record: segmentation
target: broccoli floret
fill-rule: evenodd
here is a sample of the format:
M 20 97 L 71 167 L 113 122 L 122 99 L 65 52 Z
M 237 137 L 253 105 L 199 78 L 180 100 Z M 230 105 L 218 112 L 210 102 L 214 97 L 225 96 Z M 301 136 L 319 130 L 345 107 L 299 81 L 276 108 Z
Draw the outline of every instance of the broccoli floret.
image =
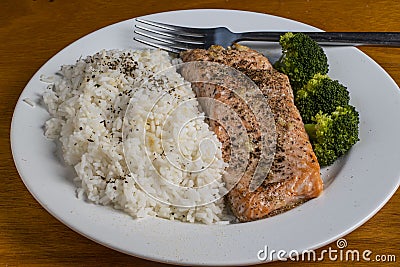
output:
M 305 34 L 299 33 L 294 34 L 289 32 L 281 36 L 279 42 L 282 48 L 282 55 L 278 61 L 274 63 L 274 67 L 288 76 L 294 91 L 301 88 L 303 86 L 317 73 L 326 74 L 328 73 L 328 60 L 323 50 L 318 43 Z
M 339 106 L 344 106 L 348 105 L 350 98 L 347 88 L 335 80 L 333 80 L 326 75 L 322 75 L 318 73 L 304 86 L 296 92 L 295 103 L 300 113 L 304 123 L 311 123 L 314 116 L 320 111 L 325 114 L 330 114 Z
M 353 106 L 348 105 L 343 107 L 337 107 L 335 111 L 330 114 L 326 114 L 319 112 L 314 118 L 314 124 L 305 124 L 305 128 L 308 134 L 318 161 L 321 166 L 326 166 L 330 165 L 338 158 L 346 153 L 353 145 L 359 141 L 359 114 Z

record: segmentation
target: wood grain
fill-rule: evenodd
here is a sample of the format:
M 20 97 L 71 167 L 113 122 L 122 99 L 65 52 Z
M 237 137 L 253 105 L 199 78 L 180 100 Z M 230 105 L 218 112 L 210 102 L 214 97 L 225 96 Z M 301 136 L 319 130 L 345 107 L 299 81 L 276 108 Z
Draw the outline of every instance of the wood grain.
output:
M 400 31 L 400 2 L 389 0 L 357 0 L 351 1 L 333 0 L 329 1 L 303 0 L 282 1 L 272 0 L 264 1 L 222 0 L 172 1 L 166 2 L 151 0 L 137 2 L 126 0 L 117 1 L 73 0 L 68 1 L 56 0 L 0 0 L 0 100 L 0 174 L 2 188 L 0 192 L 0 266 L 158 266 L 165 265 L 144 260 L 122 254 L 97 244 L 72 231 L 54 218 L 41 207 L 30 194 L 20 179 L 13 162 L 10 148 L 9 133 L 12 114 L 19 95 L 30 78 L 40 66 L 66 45 L 87 34 L 107 25 L 137 16 L 170 10 L 200 8 L 220 8 L 248 10 L 276 15 L 304 22 L 328 31 Z M 395 255 L 400 262 L 400 195 L 398 191 L 380 212 L 363 225 L 345 237 L 349 249 L 372 250 L 374 254 Z M 362 50 L 381 65 L 393 78 L 400 85 L 400 48 L 388 48 L 365 47 Z M 330 261 L 327 257 L 319 264 L 328 266 L 359 265 L 365 266 L 366 262 L 350 262 Z M 310 262 L 287 262 L 285 264 L 306 265 Z M 337 244 L 333 243 L 317 251 L 330 248 L 336 248 Z M 281 261 L 267 266 L 280 266 Z M 377 183 L 381 182 L 381 177 L 377 177 Z M 365 194 L 374 194 L 372 190 Z M 396 266 L 396 262 L 387 265 Z M 375 262 L 370 264 L 383 265 Z

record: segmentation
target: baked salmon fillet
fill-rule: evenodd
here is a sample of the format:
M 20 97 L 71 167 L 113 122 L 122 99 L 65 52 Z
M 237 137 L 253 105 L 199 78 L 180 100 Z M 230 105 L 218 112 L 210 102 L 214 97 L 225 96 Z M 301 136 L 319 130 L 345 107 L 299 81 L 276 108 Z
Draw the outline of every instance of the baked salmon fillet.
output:
M 197 87 L 196 92 L 198 97 L 210 97 L 230 107 L 240 115 L 249 137 L 253 142 L 253 150 L 250 154 L 246 169 L 239 181 L 232 187 L 226 197 L 233 214 L 242 222 L 252 221 L 272 216 L 281 213 L 320 195 L 323 190 L 323 182 L 320 175 L 320 167 L 314 153 L 299 112 L 294 103 L 293 93 L 287 76 L 275 70 L 266 57 L 256 51 L 242 45 L 235 45 L 228 49 L 213 45 L 209 50 L 198 49 L 185 51 L 179 55 L 184 62 L 197 61 L 217 62 L 236 69 L 248 76 L 259 88 L 267 101 L 275 122 L 276 140 L 276 148 L 272 163 L 261 185 L 254 190 L 250 190 L 250 182 L 259 161 L 259 152 L 262 145 L 260 137 L 261 133 L 254 115 L 248 106 L 228 91 L 225 87 L 217 85 L 193 84 Z M 216 134 L 223 145 L 223 155 L 224 161 L 228 162 L 230 155 L 230 140 L 226 131 L 216 122 L 210 122 L 210 126 Z M 212 112 L 218 113 L 218 109 Z

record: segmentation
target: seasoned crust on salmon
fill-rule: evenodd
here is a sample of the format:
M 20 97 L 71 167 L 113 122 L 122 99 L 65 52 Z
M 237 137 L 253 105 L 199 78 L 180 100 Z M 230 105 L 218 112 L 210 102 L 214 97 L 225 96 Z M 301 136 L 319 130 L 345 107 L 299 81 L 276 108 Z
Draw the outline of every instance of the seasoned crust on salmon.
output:
M 225 49 L 222 47 L 216 45 L 207 50 L 201 49 L 197 49 L 185 51 L 180 54 L 181 57 L 184 62 L 195 61 L 207 61 L 219 63 L 232 67 L 236 69 L 243 68 L 241 69 L 256 70 L 265 70 L 273 68 L 271 64 L 268 59 L 258 52 L 247 47 L 246 46 L 238 45 L 233 46 L 233 49 Z
M 264 95 L 273 114 L 276 128 L 276 150 L 270 171 L 265 174 L 266 178 L 260 187 L 253 191 L 249 189 L 250 181 L 258 162 L 257 154 L 250 154 L 247 169 L 240 181 L 230 190 L 226 197 L 233 213 L 242 222 L 255 220 L 271 216 L 292 208 L 312 198 L 319 196 L 323 189 L 323 183 L 320 174 L 320 167 L 313 151 L 299 113 L 294 103 L 293 93 L 287 76 L 273 69 L 268 59 L 261 54 L 249 48 L 240 45 L 236 45 L 229 49 L 225 49 L 219 46 L 214 46 L 207 50 L 198 49 L 182 52 L 180 56 L 184 62 L 193 61 L 204 61 L 217 62 L 234 68 L 244 73 L 257 84 Z M 227 98 L 223 91 L 228 89 L 221 86 L 204 86 L 197 84 L 200 89 L 196 91 L 201 96 L 211 97 L 228 105 L 237 112 L 247 113 L 241 116 L 251 139 L 260 136 L 256 120 L 251 114 L 251 110 L 244 108 L 237 110 L 238 101 L 235 97 Z M 223 156 L 225 161 L 229 161 L 229 138 L 216 122 L 209 126 L 214 130 L 223 145 Z

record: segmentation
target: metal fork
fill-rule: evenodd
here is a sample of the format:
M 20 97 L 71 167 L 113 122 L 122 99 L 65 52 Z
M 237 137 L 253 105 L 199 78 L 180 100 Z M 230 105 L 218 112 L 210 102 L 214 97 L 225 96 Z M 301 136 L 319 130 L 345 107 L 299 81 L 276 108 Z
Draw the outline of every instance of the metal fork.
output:
M 224 27 L 208 28 L 193 28 L 173 25 L 137 18 L 134 31 L 135 35 L 134 40 L 147 45 L 165 50 L 174 53 L 179 53 L 184 50 L 200 48 L 206 49 L 215 44 L 227 47 L 236 42 L 243 41 L 263 41 L 278 42 L 281 35 L 287 32 L 270 31 L 272 32 L 249 32 L 235 33 Z M 400 47 L 400 32 L 303 32 L 322 45 L 346 45 L 350 46 L 367 45 L 392 46 Z

